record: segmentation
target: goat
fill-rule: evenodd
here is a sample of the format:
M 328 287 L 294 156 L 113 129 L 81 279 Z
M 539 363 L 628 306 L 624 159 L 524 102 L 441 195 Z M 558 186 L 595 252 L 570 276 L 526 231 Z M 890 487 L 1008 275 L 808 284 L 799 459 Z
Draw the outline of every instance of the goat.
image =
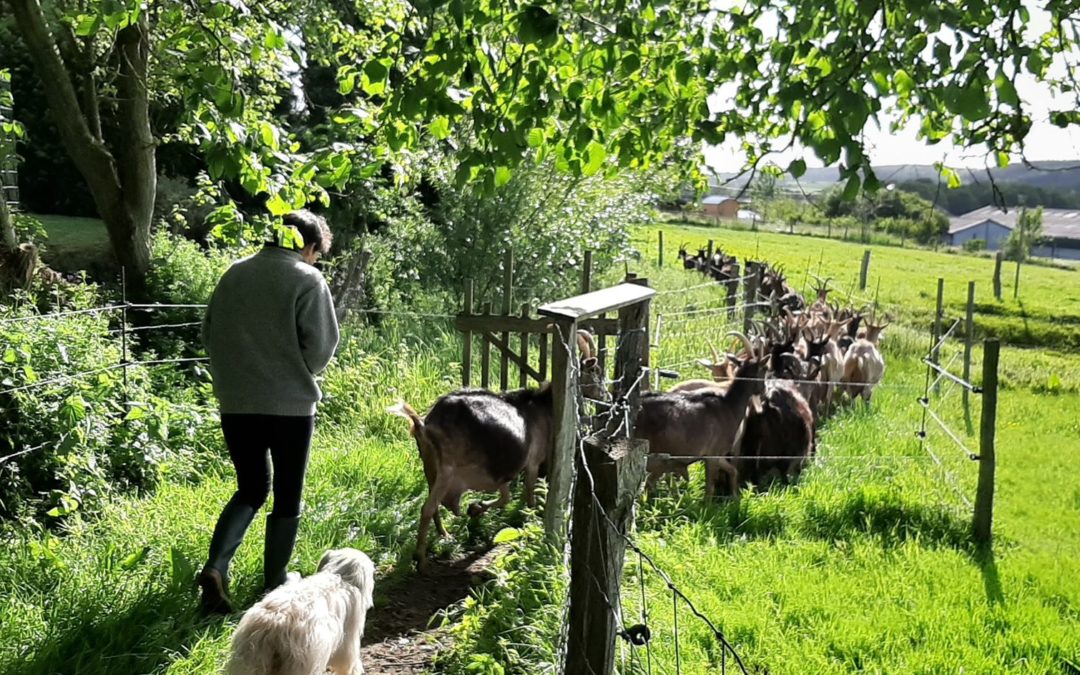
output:
M 662 473 L 674 471 L 685 477 L 687 465 L 705 457 L 706 467 L 706 496 L 712 497 L 722 471 L 727 474 L 732 493 L 737 495 L 738 475 L 735 466 L 721 456 L 731 455 L 738 430 L 743 422 L 751 396 L 762 392 L 766 358 L 755 353 L 750 341 L 745 335 L 734 333 L 745 345 L 749 355 L 737 363 L 733 384 L 725 391 L 709 388 L 685 392 L 643 394 L 634 437 L 648 440 L 650 455 L 667 455 L 669 460 L 651 456 L 647 466 L 649 488 Z
M 539 389 L 519 389 L 499 394 L 485 390 L 469 389 L 460 390 L 441 396 L 424 418 L 403 401 L 389 409 L 389 413 L 405 417 L 409 422 L 411 436 L 415 439 L 430 492 L 422 508 L 414 557 L 420 569 L 426 568 L 427 531 L 433 519 L 440 536 L 447 536 L 439 515 L 439 507 L 443 506 L 459 516 L 461 495 L 467 490 L 498 491 L 499 497 L 495 500 L 470 504 L 469 516 L 478 517 L 494 506 L 501 507 L 510 501 L 510 482 L 524 471 L 525 479 L 524 499 L 529 506 L 534 506 L 534 489 L 541 465 L 547 460 L 552 443 L 553 399 L 550 384 L 546 383 Z
M 710 343 L 709 346 L 713 356 L 712 360 L 706 359 L 700 359 L 696 362 L 710 371 L 712 375 L 712 380 L 700 379 L 693 379 L 682 381 L 671 388 L 669 392 L 683 392 L 709 388 L 721 390 L 726 390 L 730 385 L 735 372 L 735 361 L 728 358 L 721 358 L 715 346 Z
M 841 379 L 844 389 L 853 400 L 859 396 L 869 404 L 873 390 L 883 377 L 885 370 L 885 363 L 877 344 L 884 329 L 888 324 L 888 319 L 884 324 L 876 325 L 872 319 L 867 323 L 867 330 L 849 347 L 844 360 L 844 370 Z
M 771 380 L 766 383 L 763 396 L 754 398 L 748 410 L 743 432 L 735 451 L 737 468 L 742 484 L 754 483 L 760 487 L 777 478 L 787 485 L 800 474 L 807 459 L 814 454 L 815 436 L 814 421 L 809 404 L 793 383 L 783 380 Z

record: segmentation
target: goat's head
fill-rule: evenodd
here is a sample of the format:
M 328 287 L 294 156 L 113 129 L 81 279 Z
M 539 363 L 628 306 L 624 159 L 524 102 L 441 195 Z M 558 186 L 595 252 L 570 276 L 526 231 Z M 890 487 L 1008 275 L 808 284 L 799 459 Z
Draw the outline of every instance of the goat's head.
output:
M 882 324 L 875 323 L 873 317 L 868 321 L 865 334 L 865 339 L 870 342 L 876 345 L 879 341 L 883 331 L 891 322 L 888 316 L 886 316 Z
M 766 373 L 768 358 L 764 351 L 764 345 L 755 346 L 745 334 L 737 332 L 730 332 L 724 337 L 736 337 L 744 344 L 744 350 L 741 355 L 729 354 L 728 358 L 736 368 L 732 377 L 736 382 L 746 382 L 751 394 L 759 394 L 764 391 L 764 377 Z
M 712 353 L 712 360 L 706 359 L 698 359 L 697 363 L 710 371 L 712 375 L 713 380 L 717 382 L 726 382 L 730 380 L 734 373 L 734 366 L 729 360 L 722 358 L 714 345 L 710 341 L 709 346 Z
M 594 337 L 589 331 L 581 329 L 577 331 L 577 343 L 579 354 L 579 382 L 583 397 L 595 400 L 605 400 L 609 398 L 607 390 L 604 385 L 604 374 L 597 357 L 597 351 Z

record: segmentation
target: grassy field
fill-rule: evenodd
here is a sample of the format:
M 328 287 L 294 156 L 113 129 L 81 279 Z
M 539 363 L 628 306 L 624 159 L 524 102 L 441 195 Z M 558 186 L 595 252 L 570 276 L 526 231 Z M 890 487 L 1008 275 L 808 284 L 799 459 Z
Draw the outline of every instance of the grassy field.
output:
M 902 322 L 885 332 L 888 372 L 871 408 L 847 409 L 828 421 L 820 437 L 820 457 L 795 488 L 745 497 L 739 506 L 703 503 L 699 470 L 690 484 L 665 487 L 639 511 L 637 541 L 727 636 L 757 673 L 1061 673 L 1080 664 L 1080 479 L 1075 470 L 1080 453 L 1080 361 L 1057 336 L 1075 339 L 1080 329 L 1080 277 L 1068 271 L 1025 267 L 1019 302 L 990 300 L 988 262 L 975 258 L 883 247 L 874 250 L 870 284 Z M 100 519 L 74 520 L 61 536 L 40 532 L 8 533 L 0 554 L 5 590 L 0 596 L 0 673 L 210 673 L 219 670 L 235 620 L 199 621 L 191 577 L 203 556 L 215 516 L 231 490 L 229 470 L 190 484 L 168 484 L 154 494 L 117 500 Z M 459 343 L 448 327 L 389 323 L 382 329 L 353 332 L 326 381 L 327 401 L 309 476 L 297 563 L 307 574 L 328 546 L 354 545 L 370 553 L 380 569 L 378 606 L 414 580 L 408 563 L 424 483 L 418 458 L 402 422 L 383 413 L 399 396 L 422 408 L 459 382 Z M 961 308 L 968 278 L 979 281 L 980 329 L 1042 348 L 1005 348 L 999 417 L 996 539 L 992 553 L 976 549 L 968 535 L 976 466 L 933 429 L 928 444 L 944 465 L 939 467 L 916 441 L 925 371 L 919 365 L 937 275 L 945 275 L 950 316 Z M 846 286 L 858 268 L 862 246 L 778 235 L 672 228 L 665 233 L 670 264 L 655 269 L 656 230 L 648 227 L 637 234 L 647 261 L 635 267 L 661 291 L 652 316 L 666 315 L 653 363 L 701 377 L 687 361 L 708 354 L 707 341 L 723 334 L 719 290 L 673 264 L 677 244 L 714 238 L 727 250 L 785 263 L 797 285 L 808 265 Z M 547 671 L 523 642 L 550 646 L 560 627 L 557 608 L 536 606 L 558 562 L 525 550 L 507 564 L 511 569 L 454 615 L 459 645 L 480 673 Z M 645 601 L 653 634 L 653 673 L 676 672 L 670 592 L 659 577 L 645 571 Z M 684 610 L 679 615 L 682 673 L 718 672 L 719 649 L 705 627 Z M 450 517 L 452 536 L 434 549 L 449 558 L 526 518 L 517 507 L 474 526 Z M 234 582 L 241 603 L 253 601 L 261 578 L 261 518 L 236 559 Z M 972 448 L 978 441 L 964 432 L 959 392 L 946 387 L 934 405 Z M 636 560 L 629 561 L 624 598 L 628 620 L 642 610 Z M 641 655 L 624 652 L 623 672 L 645 672 Z M 489 661 L 476 652 L 483 635 Z

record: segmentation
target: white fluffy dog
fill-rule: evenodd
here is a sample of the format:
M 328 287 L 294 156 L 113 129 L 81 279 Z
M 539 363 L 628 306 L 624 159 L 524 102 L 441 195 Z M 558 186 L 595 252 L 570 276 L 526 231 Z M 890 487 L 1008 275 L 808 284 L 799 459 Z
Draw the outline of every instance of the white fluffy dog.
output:
M 374 565 L 367 555 L 354 548 L 329 550 L 321 559 L 316 574 L 273 590 L 244 614 L 232 638 L 232 652 L 228 667 L 229 675 L 322 675 L 328 669 L 339 675 L 358 675 L 363 672 L 360 656 L 360 643 L 367 611 L 373 605 Z

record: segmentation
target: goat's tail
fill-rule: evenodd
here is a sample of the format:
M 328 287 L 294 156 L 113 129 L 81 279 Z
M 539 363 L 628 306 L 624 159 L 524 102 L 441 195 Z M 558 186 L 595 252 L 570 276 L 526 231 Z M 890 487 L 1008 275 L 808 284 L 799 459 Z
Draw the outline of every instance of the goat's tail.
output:
M 393 415 L 403 417 L 409 421 L 410 427 L 410 434 L 414 437 L 419 437 L 424 428 L 424 422 L 417 412 L 403 400 L 399 400 L 399 402 L 393 406 L 387 408 L 386 412 Z

